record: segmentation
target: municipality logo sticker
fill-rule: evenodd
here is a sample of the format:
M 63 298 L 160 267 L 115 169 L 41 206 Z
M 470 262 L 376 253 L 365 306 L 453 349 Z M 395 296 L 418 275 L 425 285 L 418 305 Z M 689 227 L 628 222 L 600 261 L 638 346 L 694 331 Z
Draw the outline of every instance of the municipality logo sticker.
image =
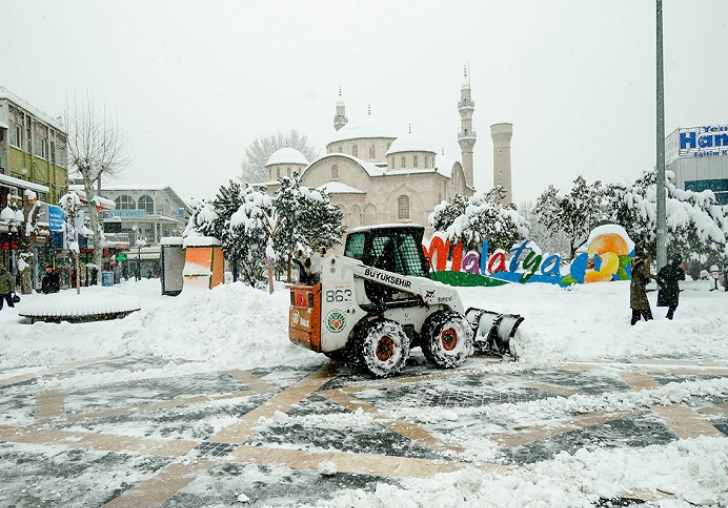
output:
M 343 312 L 337 309 L 336 309 L 329 312 L 326 317 L 326 325 L 329 330 L 334 333 L 338 333 L 342 331 L 345 327 L 346 322 L 346 318 Z

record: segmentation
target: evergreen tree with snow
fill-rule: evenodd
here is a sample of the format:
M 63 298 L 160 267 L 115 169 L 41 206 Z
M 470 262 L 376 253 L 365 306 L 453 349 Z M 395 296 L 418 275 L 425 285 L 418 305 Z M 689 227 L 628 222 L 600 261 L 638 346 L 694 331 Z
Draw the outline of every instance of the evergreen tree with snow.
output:
M 275 216 L 276 212 L 272 197 L 265 193 L 265 187 L 258 190 L 253 189 L 250 185 L 246 184 L 241 188 L 242 198 L 242 204 L 235 213 L 231 216 L 229 226 L 231 237 L 229 248 L 233 254 L 239 261 L 241 269 L 241 275 L 247 284 L 256 287 L 263 287 L 266 280 L 266 252 L 270 236 L 267 228 L 270 222 L 270 218 Z
M 568 194 L 563 194 L 551 185 L 539 197 L 536 204 L 536 211 L 539 216 L 539 221 L 550 231 L 563 233 L 569 238 L 570 248 L 570 257 L 573 259 L 578 248 L 582 246 L 588 239 L 590 231 L 601 222 L 605 215 L 605 191 L 599 180 L 590 186 L 580 174 L 574 181 L 574 185 Z
M 514 205 L 510 204 L 503 206 L 502 201 L 504 194 L 503 190 L 500 186 L 486 193 L 479 192 L 468 198 L 467 205 L 463 213 L 456 217 L 446 231 L 451 242 L 461 241 L 466 250 L 480 250 L 484 240 L 488 240 L 488 252 L 491 253 L 498 249 L 509 250 L 515 244 L 520 242 L 528 237 L 528 222 L 518 211 Z
M 468 202 L 468 198 L 460 194 L 456 194 L 450 202 L 444 201 L 435 207 L 433 212 L 429 217 L 429 221 L 432 227 L 436 231 L 445 231 L 450 227 L 457 217 L 465 213 Z
M 728 207 L 718 205 L 713 192 L 708 190 L 700 192 L 678 190 L 671 180 L 675 178 L 673 172 L 667 172 L 666 193 L 666 215 L 668 256 L 680 254 L 687 259 L 700 260 L 705 263 L 712 261 L 720 261 L 726 257 L 726 236 L 728 232 Z M 644 172 L 633 184 L 613 184 L 608 187 L 608 197 L 609 214 L 623 227 L 637 245 L 656 255 L 656 172 L 653 170 Z

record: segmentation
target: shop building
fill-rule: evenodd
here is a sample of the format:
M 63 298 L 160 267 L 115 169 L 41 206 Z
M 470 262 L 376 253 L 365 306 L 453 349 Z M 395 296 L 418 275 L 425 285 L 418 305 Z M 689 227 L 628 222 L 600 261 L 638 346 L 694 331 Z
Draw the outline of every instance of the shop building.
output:
M 666 138 L 666 169 L 674 173 L 676 187 L 685 190 L 697 191 L 712 190 L 719 204 L 728 205 L 728 125 L 706 125 L 701 127 L 683 128 L 678 128 Z

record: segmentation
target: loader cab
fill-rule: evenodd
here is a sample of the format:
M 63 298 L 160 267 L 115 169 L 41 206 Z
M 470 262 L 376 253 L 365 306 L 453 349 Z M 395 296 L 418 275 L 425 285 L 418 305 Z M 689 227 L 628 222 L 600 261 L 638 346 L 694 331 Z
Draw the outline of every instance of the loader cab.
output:
M 422 249 L 422 241 L 424 233 L 424 227 L 407 225 L 389 225 L 358 228 L 352 231 L 347 237 L 344 256 L 360 260 L 364 265 L 407 276 L 428 277 L 429 273 L 427 262 Z M 416 305 L 420 303 L 419 299 L 413 299 L 412 294 L 390 288 L 372 281 L 364 281 L 365 292 L 370 301 L 378 305 Z
M 399 225 L 377 226 L 354 229 L 347 237 L 344 255 L 362 261 L 363 264 L 402 275 L 428 277 L 428 265 L 422 249 L 422 241 L 424 233 L 424 226 Z

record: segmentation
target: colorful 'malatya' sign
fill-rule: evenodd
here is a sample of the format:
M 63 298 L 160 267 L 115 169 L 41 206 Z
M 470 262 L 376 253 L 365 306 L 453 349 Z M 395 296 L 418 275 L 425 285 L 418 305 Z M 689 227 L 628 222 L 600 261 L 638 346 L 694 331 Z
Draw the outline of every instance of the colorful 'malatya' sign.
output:
M 558 254 L 546 255 L 531 241 L 526 241 L 507 252 L 499 248 L 488 257 L 489 240 L 484 241 L 480 252 L 472 251 L 464 253 L 461 242 L 451 246 L 445 233 L 435 233 L 430 241 L 423 243 L 423 249 L 433 268 L 432 278 L 456 286 L 493 286 L 513 282 L 543 282 L 563 285 L 631 279 L 629 264 L 634 254 L 634 244 L 621 226 L 606 225 L 595 228 L 589 235 L 586 251 L 578 254 L 562 273 L 562 260 Z

